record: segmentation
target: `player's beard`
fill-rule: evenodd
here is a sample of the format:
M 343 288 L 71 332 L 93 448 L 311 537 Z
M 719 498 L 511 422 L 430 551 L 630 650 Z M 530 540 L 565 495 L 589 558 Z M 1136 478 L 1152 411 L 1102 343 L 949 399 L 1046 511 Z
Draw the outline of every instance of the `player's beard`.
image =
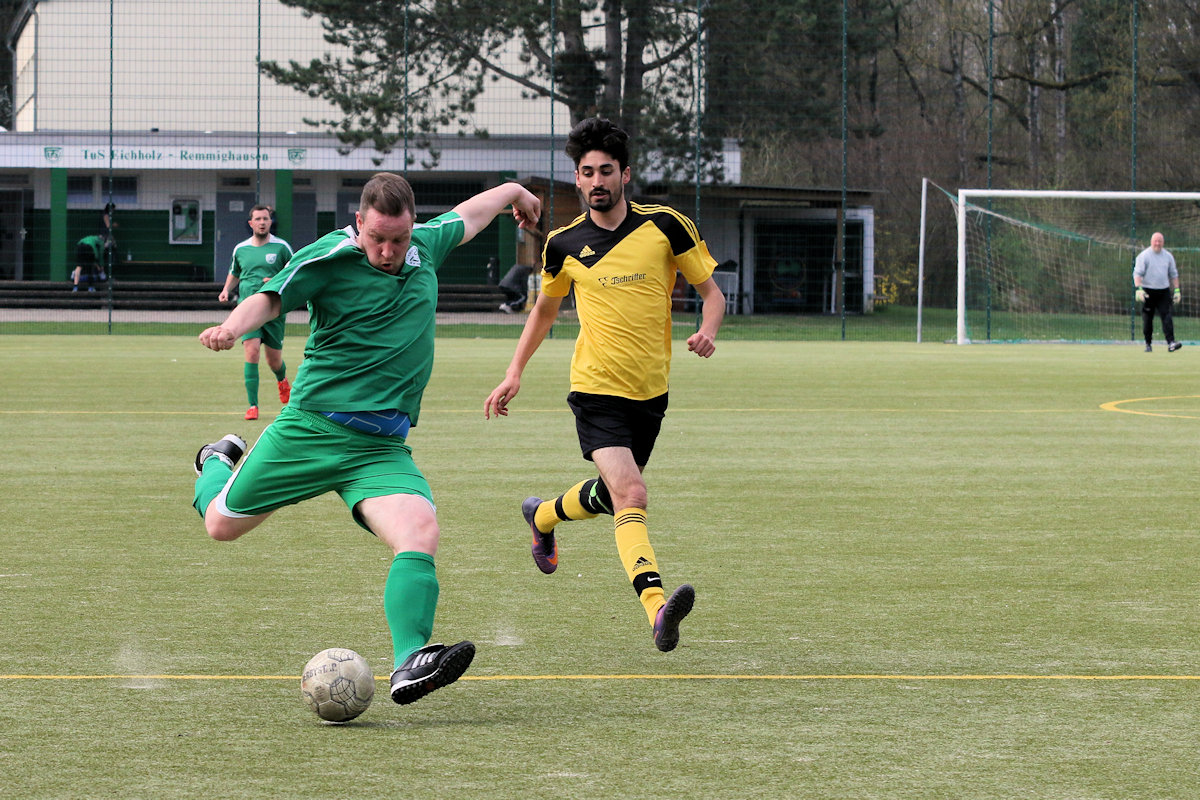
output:
M 587 204 L 590 208 L 599 212 L 604 213 L 612 209 L 623 200 L 623 187 L 619 186 L 615 192 L 600 194 L 602 195 L 590 195 L 587 199 Z

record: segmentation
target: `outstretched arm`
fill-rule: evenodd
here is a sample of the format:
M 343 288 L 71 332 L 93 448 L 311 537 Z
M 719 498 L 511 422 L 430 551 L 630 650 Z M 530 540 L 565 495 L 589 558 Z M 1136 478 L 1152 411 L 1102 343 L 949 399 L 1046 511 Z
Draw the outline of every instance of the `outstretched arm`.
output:
M 519 393 L 521 376 L 526 365 L 545 337 L 556 319 L 562 301 L 562 297 L 552 297 L 543 293 L 538 297 L 527 321 L 504 379 L 491 393 L 485 401 L 485 418 L 490 419 L 493 414 L 498 417 L 508 415 L 507 404 Z
M 508 182 L 480 193 L 461 203 L 453 209 L 464 221 L 465 230 L 463 239 L 460 245 L 468 242 L 491 223 L 490 222 L 511 204 L 514 218 L 519 228 L 533 228 L 540 216 L 540 201 L 537 197 L 516 182 Z
M 268 321 L 278 316 L 281 310 L 281 303 L 279 295 L 272 292 L 258 292 L 240 303 L 222 324 L 204 330 L 199 337 L 201 344 L 210 349 L 218 351 L 233 348 L 239 337 L 247 332 L 258 328 Z
M 218 298 L 219 302 L 228 302 L 231 296 L 231 292 L 239 284 L 239 279 L 230 271 L 227 276 Z
M 725 297 L 716 283 L 711 277 L 694 287 L 702 299 L 701 325 L 698 331 L 687 339 L 688 349 L 705 358 L 710 357 L 715 350 L 715 340 L 723 320 L 725 308 Z

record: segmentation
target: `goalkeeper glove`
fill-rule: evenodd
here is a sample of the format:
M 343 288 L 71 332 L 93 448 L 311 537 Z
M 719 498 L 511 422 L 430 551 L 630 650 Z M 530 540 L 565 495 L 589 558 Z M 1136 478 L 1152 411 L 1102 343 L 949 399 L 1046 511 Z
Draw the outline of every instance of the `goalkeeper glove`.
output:
M 1144 303 L 1146 299 L 1146 294 L 1143 288 L 1137 287 L 1135 294 L 1136 300 L 1139 302 Z
M 1173 303 L 1178 304 L 1181 300 L 1181 293 L 1180 289 L 1176 288 L 1173 295 Z

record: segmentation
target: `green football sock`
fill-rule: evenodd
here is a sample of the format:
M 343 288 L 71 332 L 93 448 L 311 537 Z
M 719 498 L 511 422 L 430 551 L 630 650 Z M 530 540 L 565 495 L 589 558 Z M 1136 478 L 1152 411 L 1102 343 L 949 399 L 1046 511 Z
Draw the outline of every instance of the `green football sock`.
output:
M 286 362 L 281 362 L 281 367 L 277 370 L 273 370 L 275 377 L 277 381 L 283 381 L 286 377 L 287 373 L 286 366 Z
M 259 365 L 255 363 L 244 362 L 244 379 L 249 406 L 258 406 L 259 371 Z
M 407 657 L 427 643 L 431 635 L 439 591 L 434 560 L 431 555 L 417 552 L 403 552 L 396 555 L 392 563 L 384 589 L 384 610 L 393 641 L 395 667 L 399 667 Z
M 222 490 L 232 474 L 232 469 L 221 458 L 209 457 L 202 466 L 202 474 L 195 480 L 195 492 L 193 506 L 203 519 L 208 506 Z

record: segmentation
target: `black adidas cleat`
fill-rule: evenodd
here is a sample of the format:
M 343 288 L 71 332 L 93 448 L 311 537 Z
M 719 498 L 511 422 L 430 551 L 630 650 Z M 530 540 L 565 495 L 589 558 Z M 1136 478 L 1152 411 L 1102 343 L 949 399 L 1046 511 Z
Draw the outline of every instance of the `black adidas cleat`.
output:
M 410 704 L 430 693 L 454 682 L 469 668 L 475 653 L 475 645 L 469 641 L 463 641 L 454 645 L 430 644 L 418 650 L 407 658 L 391 675 L 391 699 L 398 704 Z
M 215 457 L 227 464 L 231 469 L 235 467 L 246 451 L 247 443 L 240 437 L 234 434 L 230 434 L 225 436 L 219 441 L 203 446 L 198 452 L 195 459 L 194 468 L 197 476 L 201 476 L 204 462 L 210 458 Z
M 691 585 L 683 584 L 673 592 L 658 613 L 653 627 L 654 639 L 657 648 L 663 652 L 669 652 L 677 646 L 679 639 L 679 623 L 691 612 L 695 598 L 695 591 Z

